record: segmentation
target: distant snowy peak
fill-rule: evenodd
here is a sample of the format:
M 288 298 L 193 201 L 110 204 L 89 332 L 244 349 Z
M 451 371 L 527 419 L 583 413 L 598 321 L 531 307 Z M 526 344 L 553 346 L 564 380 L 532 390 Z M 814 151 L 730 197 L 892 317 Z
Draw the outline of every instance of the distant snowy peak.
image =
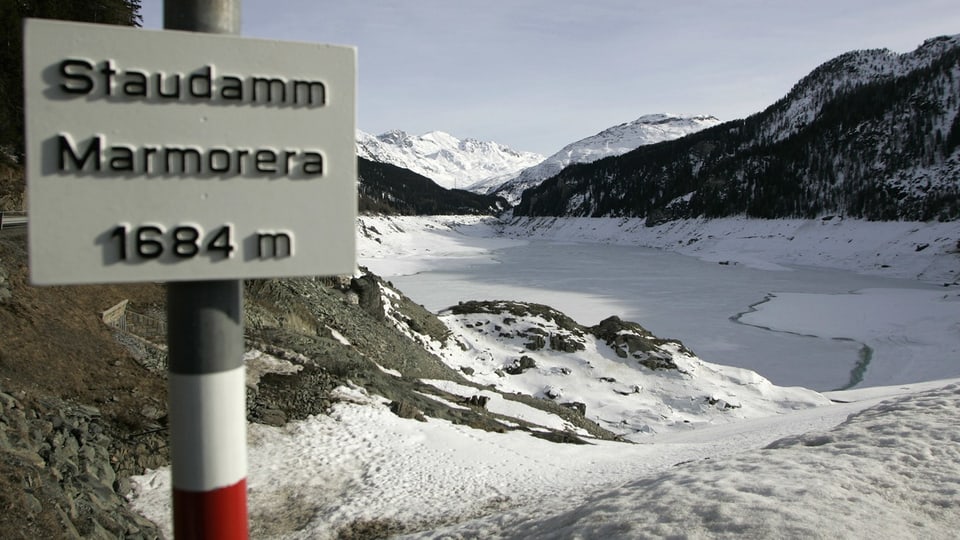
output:
M 390 164 L 405 168 L 427 177 L 445 188 L 463 188 L 491 178 L 506 178 L 542 161 L 543 155 L 530 152 L 518 152 L 498 143 L 467 138 L 462 140 L 442 131 L 435 131 L 417 136 L 398 130 L 392 130 L 376 136 L 357 130 L 357 156 L 374 161 Z
M 645 145 L 676 139 L 718 124 L 720 120 L 713 116 L 705 115 L 677 115 L 661 113 L 644 115 L 633 121 L 608 128 L 594 135 L 569 144 L 539 164 L 525 170 L 518 176 L 505 184 L 488 186 L 488 192 L 495 192 L 506 197 L 512 204 L 517 202 L 523 190 L 559 173 L 563 168 L 576 163 L 588 163 L 610 156 L 618 156 Z M 474 190 L 479 191 L 475 185 Z
M 573 163 L 582 163 L 591 162 L 612 155 L 620 155 L 642 146 L 679 138 L 721 123 L 718 119 L 712 116 L 679 116 L 667 114 L 653 114 L 643 116 L 631 122 L 625 123 L 606 129 L 595 135 L 570 144 L 546 160 L 541 166 L 545 168 L 554 163 L 559 164 L 561 169 Z

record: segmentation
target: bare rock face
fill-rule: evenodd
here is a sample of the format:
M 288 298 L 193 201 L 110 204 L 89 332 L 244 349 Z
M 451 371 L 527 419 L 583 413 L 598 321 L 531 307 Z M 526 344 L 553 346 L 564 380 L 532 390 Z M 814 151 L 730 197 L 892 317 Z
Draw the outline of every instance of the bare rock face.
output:
M 390 403 L 390 410 L 400 418 L 410 419 L 414 419 L 421 422 L 427 422 L 423 412 L 408 402 L 404 401 L 394 401 Z
M 12 292 L 10 288 L 8 277 L 6 271 L 0 266 L 0 304 L 4 303 L 12 297 Z
M 2 475 L 0 500 L 6 508 L 20 508 L 21 533 L 30 535 L 29 531 L 58 530 L 78 538 L 120 538 L 153 539 L 162 537 L 158 528 L 151 522 L 128 508 L 124 498 L 130 484 L 116 473 L 115 464 L 123 458 L 110 452 L 115 442 L 107 433 L 99 410 L 92 407 L 64 402 L 55 398 L 46 398 L 27 404 L 11 395 L 0 391 L 0 423 L 5 427 L 0 432 L 0 467 Z
M 602 340 L 621 358 L 634 358 L 642 365 L 652 370 L 678 369 L 671 356 L 659 348 L 666 343 L 673 343 L 685 350 L 681 343 L 658 338 L 637 323 L 622 320 L 618 317 L 611 316 L 590 328 L 590 332 L 598 338 Z
M 582 416 L 586 416 L 586 404 L 581 402 L 566 402 L 559 405 L 576 411 Z
M 517 375 L 522 373 L 527 370 L 536 368 L 536 363 L 533 358 L 523 355 L 519 359 L 515 359 L 512 364 L 507 365 L 503 369 L 504 372 L 511 375 Z
M 550 335 L 549 345 L 552 350 L 571 353 L 586 349 L 584 343 L 580 340 L 568 334 L 558 333 Z

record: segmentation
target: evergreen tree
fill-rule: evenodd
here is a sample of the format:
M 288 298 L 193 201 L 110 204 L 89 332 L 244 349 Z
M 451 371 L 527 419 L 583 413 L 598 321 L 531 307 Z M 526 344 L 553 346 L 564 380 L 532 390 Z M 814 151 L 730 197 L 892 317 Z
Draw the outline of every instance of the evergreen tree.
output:
M 140 14 L 141 0 L 0 0 L 0 151 L 0 155 L 12 154 L 18 159 L 22 157 L 24 150 L 23 77 L 22 67 L 23 19 L 30 18 L 58 19 L 93 23 L 132 26 L 140 26 L 142 19 Z

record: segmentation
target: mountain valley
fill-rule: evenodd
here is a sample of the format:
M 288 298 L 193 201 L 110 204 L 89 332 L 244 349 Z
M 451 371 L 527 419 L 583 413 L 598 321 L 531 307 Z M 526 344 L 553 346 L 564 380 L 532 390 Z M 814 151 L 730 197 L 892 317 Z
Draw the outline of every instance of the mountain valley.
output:
M 244 313 L 251 531 L 257 537 L 382 538 L 401 534 L 429 538 L 681 535 L 694 523 L 705 536 L 809 536 L 823 515 L 827 534 L 854 535 L 867 513 L 870 533 L 947 539 L 957 528 L 958 483 L 955 414 L 960 405 L 956 334 L 960 281 L 960 36 L 932 38 L 910 54 L 858 50 L 828 61 L 798 82 L 787 96 L 748 118 L 723 122 L 710 115 L 648 114 L 571 143 L 549 157 L 436 131 L 416 136 L 397 130 L 375 136 L 358 131 L 358 268 L 352 275 L 245 281 Z M 20 537 L 155 538 L 170 534 L 165 324 L 166 300 L 162 283 L 37 288 L 29 284 L 26 232 L 4 229 L 0 236 L 0 503 L 0 530 Z M 854 340 L 861 359 L 830 392 L 777 383 L 757 370 L 718 364 L 680 335 L 660 335 L 612 308 L 593 321 L 564 312 L 552 301 L 606 307 L 639 302 L 620 289 L 607 290 L 611 258 L 596 257 L 589 275 L 573 274 L 560 258 L 537 264 L 526 282 L 514 274 L 491 286 L 499 295 L 545 285 L 537 274 L 558 277 L 542 294 L 554 301 L 474 297 L 427 308 L 399 284 L 404 276 L 446 273 L 426 286 L 471 289 L 457 281 L 465 266 L 502 266 L 502 249 L 529 247 L 533 241 L 551 245 L 595 244 L 650 248 L 696 258 L 726 272 L 775 271 L 781 285 L 719 317 L 758 332 L 789 334 L 798 340 Z M 789 273 L 806 266 L 920 283 L 914 288 L 814 293 L 790 289 Z M 2 154 L 0 210 L 24 209 L 24 174 L 14 155 Z M 657 301 L 697 310 L 705 300 L 662 295 Z M 650 271 L 639 257 L 626 261 L 621 276 Z M 784 532 L 782 511 L 798 528 Z M 719 351 L 740 346 L 714 338 Z M 639 309 L 668 311 L 652 301 Z

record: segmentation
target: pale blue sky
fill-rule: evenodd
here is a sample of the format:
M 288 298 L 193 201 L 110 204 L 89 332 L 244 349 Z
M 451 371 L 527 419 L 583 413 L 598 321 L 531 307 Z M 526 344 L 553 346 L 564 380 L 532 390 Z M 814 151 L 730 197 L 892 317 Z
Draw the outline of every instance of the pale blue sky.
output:
M 242 35 L 251 37 L 355 45 L 359 50 L 358 127 L 374 134 L 397 128 L 416 134 L 440 129 L 456 136 L 498 141 L 516 149 L 552 154 L 568 143 L 646 114 L 659 112 L 712 114 L 725 121 L 758 112 L 786 94 L 795 82 L 822 63 L 849 50 L 881 47 L 907 53 L 929 37 L 960 33 L 960 5 L 954 0 L 809 0 L 805 1 L 717 0 L 593 0 L 580 2 L 549 0 L 242 0 Z M 162 28 L 162 0 L 143 0 L 144 27 Z

